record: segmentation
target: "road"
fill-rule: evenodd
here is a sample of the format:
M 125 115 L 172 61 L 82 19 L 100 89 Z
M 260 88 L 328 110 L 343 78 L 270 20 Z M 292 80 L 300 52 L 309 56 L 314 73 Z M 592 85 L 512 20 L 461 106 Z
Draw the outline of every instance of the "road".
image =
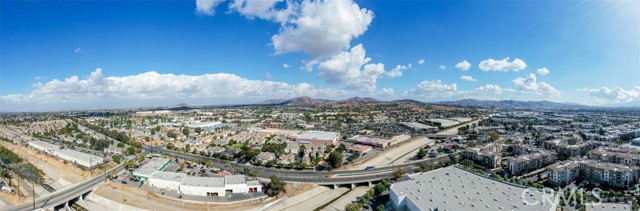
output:
M 450 158 L 447 156 L 429 159 L 419 160 L 401 164 L 376 167 L 375 169 L 365 170 L 361 169 L 351 170 L 318 171 L 308 170 L 299 170 L 271 168 L 231 162 L 232 167 L 228 169 L 225 165 L 227 161 L 201 155 L 186 153 L 180 153 L 160 147 L 145 146 L 145 150 L 159 152 L 181 158 L 198 160 L 203 159 L 208 159 L 212 161 L 213 167 L 221 169 L 232 170 L 235 168 L 241 170 L 245 168 L 260 172 L 259 178 L 268 178 L 274 175 L 279 177 L 286 181 L 293 182 L 315 183 L 321 185 L 342 184 L 361 183 L 371 181 L 379 180 L 392 176 L 394 169 L 402 168 L 410 172 L 419 164 L 425 161 L 434 162 L 447 162 Z

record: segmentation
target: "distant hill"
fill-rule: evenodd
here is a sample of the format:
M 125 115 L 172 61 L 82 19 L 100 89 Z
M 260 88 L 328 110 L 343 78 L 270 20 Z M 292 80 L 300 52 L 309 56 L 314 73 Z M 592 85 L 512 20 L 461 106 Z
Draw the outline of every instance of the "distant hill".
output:
M 516 109 L 578 109 L 591 108 L 593 107 L 574 103 L 562 103 L 547 101 L 528 101 L 506 100 L 497 101 L 493 100 L 460 99 L 462 100 L 437 102 L 436 104 L 445 105 L 455 106 L 470 107 L 493 108 Z
M 278 104 L 280 104 L 284 102 L 288 100 L 286 99 L 268 99 L 270 100 L 266 100 L 255 104 L 265 105 Z
M 381 102 L 378 100 L 373 98 L 367 97 L 362 98 L 360 97 L 355 97 L 344 100 L 338 102 L 345 103 L 366 103 Z

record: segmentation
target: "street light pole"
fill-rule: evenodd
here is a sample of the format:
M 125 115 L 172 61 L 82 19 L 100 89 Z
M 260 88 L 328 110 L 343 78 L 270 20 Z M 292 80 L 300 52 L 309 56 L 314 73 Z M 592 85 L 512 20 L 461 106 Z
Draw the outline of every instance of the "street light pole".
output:
M 32 195 L 33 203 L 33 207 L 34 211 L 36 209 L 35 206 L 35 183 L 32 183 Z

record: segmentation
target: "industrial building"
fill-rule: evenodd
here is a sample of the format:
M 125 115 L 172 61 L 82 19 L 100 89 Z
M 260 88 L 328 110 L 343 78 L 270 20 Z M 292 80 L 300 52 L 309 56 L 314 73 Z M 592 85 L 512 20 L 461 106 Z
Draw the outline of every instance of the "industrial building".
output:
M 183 173 L 168 172 L 158 171 L 154 171 L 148 179 L 148 183 L 151 187 L 160 188 L 158 189 L 178 190 L 180 186 L 183 182 L 187 176 L 187 175 Z
M 186 174 L 182 173 L 155 171 L 148 180 L 149 186 L 160 189 L 174 190 L 186 195 L 205 196 L 225 196 L 229 193 L 239 193 L 258 192 L 262 191 L 261 184 L 257 181 L 246 181 L 245 175 L 234 175 L 222 177 L 203 177 L 187 176 Z
M 439 210 L 555 210 L 557 206 L 557 202 L 558 195 L 553 193 L 545 193 L 538 189 L 534 189 L 526 186 L 517 185 L 477 174 L 457 166 L 451 166 L 427 172 L 408 175 L 408 180 L 395 183 L 390 187 L 390 198 L 395 210 L 432 210 L 430 211 Z
M 335 132 L 315 131 L 302 131 L 290 135 L 286 138 L 298 142 L 302 144 L 309 144 L 317 146 L 322 145 L 327 145 L 331 144 L 336 145 L 338 142 L 340 134 Z
M 356 135 L 350 138 L 350 139 L 355 141 L 359 144 L 372 146 L 376 148 L 386 148 L 390 146 L 392 142 L 392 139 L 387 139 L 381 138 L 371 137 L 360 135 Z
M 68 162 L 73 163 L 82 167 L 87 168 L 92 168 L 103 163 L 104 159 L 101 157 L 88 154 L 69 149 L 62 149 L 60 146 L 41 141 L 31 141 L 27 144 L 33 148 L 42 151 L 47 154 L 57 157 Z
M 145 179 L 149 179 L 153 173 L 157 171 L 161 171 L 163 169 L 169 164 L 170 160 L 165 158 L 155 158 L 148 160 L 148 161 L 133 172 L 133 176 L 138 178 Z
M 420 132 L 433 133 L 438 131 L 438 127 L 426 125 L 421 123 L 415 122 L 400 122 L 399 125 L 404 127 L 414 132 Z

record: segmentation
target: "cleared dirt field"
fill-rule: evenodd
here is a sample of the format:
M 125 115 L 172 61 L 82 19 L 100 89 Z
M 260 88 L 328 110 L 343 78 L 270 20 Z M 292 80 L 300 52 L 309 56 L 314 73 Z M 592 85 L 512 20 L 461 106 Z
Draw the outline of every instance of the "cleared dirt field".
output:
M 170 211 L 179 210 L 255 210 L 261 207 L 264 203 L 259 201 L 249 202 L 244 202 L 227 205 L 219 205 L 192 203 L 161 197 L 147 190 L 132 187 L 109 181 L 102 184 L 96 189 L 95 193 L 100 196 L 115 202 L 147 210 L 166 210 Z
M 66 164 L 63 162 L 52 157 L 48 156 L 41 152 L 22 145 L 15 145 L 11 143 L 0 141 L 0 145 L 5 147 L 9 149 L 23 158 L 35 166 L 39 168 L 48 176 L 55 180 L 60 180 L 58 182 L 65 183 L 67 182 L 73 184 L 83 181 L 87 179 L 91 176 L 89 172 L 74 166 L 70 164 Z M 59 179 L 62 178 L 63 180 Z

